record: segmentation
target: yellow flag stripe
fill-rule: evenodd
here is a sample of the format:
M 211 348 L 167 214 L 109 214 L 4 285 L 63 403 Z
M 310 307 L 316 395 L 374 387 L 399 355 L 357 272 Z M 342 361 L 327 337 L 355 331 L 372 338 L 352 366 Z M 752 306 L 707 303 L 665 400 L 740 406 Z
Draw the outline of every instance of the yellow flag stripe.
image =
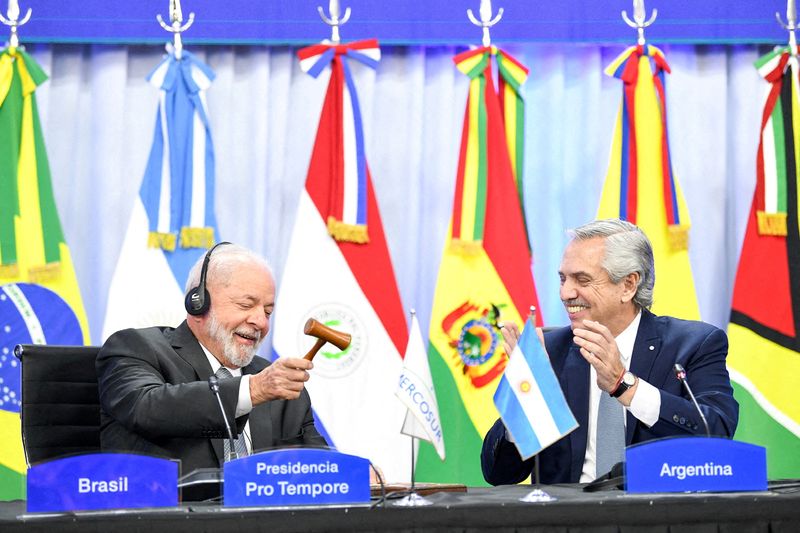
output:
M 481 103 L 481 78 L 475 78 L 470 81 L 469 92 L 469 113 L 468 136 L 463 186 L 461 222 L 459 238 L 472 241 L 476 221 L 478 178 L 480 161 L 479 132 L 479 119 Z
M 766 400 L 779 411 L 800 425 L 800 402 L 798 402 L 798 381 L 800 374 L 800 354 L 765 339 L 748 329 L 733 323 L 728 326 L 729 343 L 730 347 L 727 362 L 729 368 L 748 378 L 749 380 Z
M 430 327 L 430 341 L 446 363 L 456 384 L 465 408 L 479 435 L 484 435 L 499 416 L 492 399 L 501 375 L 483 387 L 477 388 L 471 379 L 471 371 L 477 367 L 466 368 L 455 347 L 452 343 L 457 332 L 446 333 L 441 326 L 441 320 L 464 303 L 464 287 L 470 287 L 471 302 L 482 308 L 494 304 L 501 308 L 503 320 L 513 321 L 519 324 L 523 322 L 493 264 L 481 247 L 475 254 L 465 254 L 453 251 L 448 242 L 444 250 L 437 283 L 436 297 L 431 314 L 435 318 Z M 505 357 L 501 344 L 499 343 L 491 360 L 483 365 L 487 367 Z

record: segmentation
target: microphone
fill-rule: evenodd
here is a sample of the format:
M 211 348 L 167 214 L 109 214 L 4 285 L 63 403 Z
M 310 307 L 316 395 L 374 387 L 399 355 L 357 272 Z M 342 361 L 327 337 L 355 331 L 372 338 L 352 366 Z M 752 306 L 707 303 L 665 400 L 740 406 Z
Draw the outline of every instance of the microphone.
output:
M 710 430 L 706 419 L 686 379 L 686 372 L 682 365 L 678 363 L 676 363 L 673 368 L 677 379 L 681 382 L 688 393 L 704 425 L 707 437 L 711 437 Z
M 236 451 L 233 434 L 219 394 L 219 384 L 218 379 L 215 375 L 211 375 L 208 379 L 208 383 L 211 390 L 215 396 L 222 414 L 229 441 L 229 456 L 224 458 L 226 462 L 234 459 L 238 459 L 238 455 Z

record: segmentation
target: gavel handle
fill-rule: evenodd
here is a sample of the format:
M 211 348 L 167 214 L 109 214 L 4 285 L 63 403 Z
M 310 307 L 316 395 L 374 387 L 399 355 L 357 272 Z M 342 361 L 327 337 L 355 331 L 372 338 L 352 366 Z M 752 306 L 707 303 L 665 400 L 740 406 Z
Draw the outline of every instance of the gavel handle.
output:
M 314 345 L 303 358 L 311 362 L 317 353 L 327 341 L 319 337 Z

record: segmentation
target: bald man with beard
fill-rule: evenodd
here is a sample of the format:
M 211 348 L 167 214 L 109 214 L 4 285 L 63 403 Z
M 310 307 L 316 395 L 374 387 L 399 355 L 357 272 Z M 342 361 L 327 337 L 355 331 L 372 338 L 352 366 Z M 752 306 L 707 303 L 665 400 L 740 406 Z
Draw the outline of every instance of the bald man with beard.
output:
M 186 320 L 177 327 L 158 327 L 122 330 L 109 337 L 99 353 L 96 363 L 101 407 L 101 446 L 104 451 L 131 452 L 180 459 L 182 475 L 199 468 L 219 467 L 225 460 L 223 441 L 227 433 L 217 400 L 209 388 L 208 379 L 224 366 L 233 377 L 219 380 L 219 392 L 223 406 L 235 436 L 244 440 L 248 453 L 288 445 L 327 445 L 315 427 L 309 395 L 304 386 L 313 364 L 302 358 L 281 358 L 272 363 L 254 355 L 267 334 L 274 305 L 275 280 L 266 261 L 251 251 L 236 245 L 226 244 L 214 248 L 194 265 L 187 283 L 187 293 L 199 285 L 203 260 L 208 257 L 206 286 L 211 304 L 204 314 L 187 314 Z

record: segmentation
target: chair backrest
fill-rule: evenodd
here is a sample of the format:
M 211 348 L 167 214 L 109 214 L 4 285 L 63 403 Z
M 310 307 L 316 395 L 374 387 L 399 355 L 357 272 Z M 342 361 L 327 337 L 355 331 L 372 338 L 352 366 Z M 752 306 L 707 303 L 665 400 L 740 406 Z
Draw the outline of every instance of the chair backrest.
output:
M 76 453 L 100 452 L 100 410 L 95 362 L 99 347 L 89 346 L 17 345 L 14 352 L 22 364 L 22 407 L 21 414 L 23 442 L 28 465 L 42 461 Z

